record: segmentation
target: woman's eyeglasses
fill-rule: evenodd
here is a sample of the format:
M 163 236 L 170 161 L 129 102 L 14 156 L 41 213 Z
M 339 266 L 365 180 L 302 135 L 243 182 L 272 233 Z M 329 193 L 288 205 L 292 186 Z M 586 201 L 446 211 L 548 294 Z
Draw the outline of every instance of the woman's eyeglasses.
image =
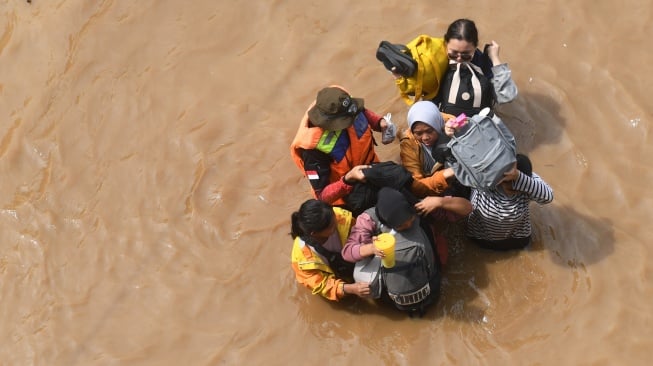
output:
M 448 58 L 451 60 L 456 60 L 459 58 L 463 61 L 470 61 L 473 57 L 474 53 L 473 52 L 469 53 L 465 52 L 466 53 L 452 52 L 450 53 L 448 53 Z

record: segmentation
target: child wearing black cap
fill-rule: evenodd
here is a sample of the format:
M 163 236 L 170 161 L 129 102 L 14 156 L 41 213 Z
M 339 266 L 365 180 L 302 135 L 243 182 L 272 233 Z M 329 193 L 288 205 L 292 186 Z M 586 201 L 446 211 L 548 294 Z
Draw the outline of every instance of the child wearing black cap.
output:
M 374 291 L 374 295 L 384 299 L 401 310 L 421 316 L 428 306 L 436 302 L 439 296 L 440 284 L 440 269 L 430 236 L 430 231 L 422 228 L 421 221 L 413 205 L 403 193 L 391 188 L 386 187 L 379 189 L 377 205 L 366 210 L 358 216 L 342 252 L 343 259 L 352 262 L 366 266 L 374 256 L 383 257 L 388 254 L 376 248 L 373 242 L 375 237 L 382 233 L 392 233 L 396 237 L 394 250 L 395 264 L 392 268 L 378 268 L 379 273 L 378 280 L 372 280 L 370 288 L 382 288 L 379 292 Z

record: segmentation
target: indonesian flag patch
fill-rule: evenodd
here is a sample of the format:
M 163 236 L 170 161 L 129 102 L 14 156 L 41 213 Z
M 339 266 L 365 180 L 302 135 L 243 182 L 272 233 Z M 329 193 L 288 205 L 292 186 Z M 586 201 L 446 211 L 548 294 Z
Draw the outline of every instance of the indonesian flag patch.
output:
M 318 175 L 317 171 L 311 170 L 310 171 L 306 171 L 306 176 L 307 176 L 309 180 L 317 180 L 319 179 L 319 175 Z

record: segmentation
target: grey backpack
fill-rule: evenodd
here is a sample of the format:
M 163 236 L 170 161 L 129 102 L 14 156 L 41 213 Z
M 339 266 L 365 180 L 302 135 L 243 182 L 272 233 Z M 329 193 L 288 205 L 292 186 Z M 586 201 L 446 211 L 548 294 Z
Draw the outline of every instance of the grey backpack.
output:
M 357 263 L 354 270 L 354 277 L 357 282 L 361 281 L 370 283 L 371 297 L 376 298 L 384 297 L 398 309 L 407 312 L 412 316 L 416 315 L 421 316 L 425 313 L 427 307 L 435 303 L 439 297 L 440 287 L 440 274 L 436 258 L 428 238 L 419 223 L 418 218 L 410 229 L 395 234 L 395 266 L 391 268 L 382 267 L 380 259 L 376 257 L 369 257 Z M 387 227 L 380 222 L 374 208 L 365 211 L 376 222 L 379 233 L 390 231 Z
M 466 186 L 483 190 L 494 188 L 503 177 L 503 174 L 511 169 L 516 161 L 516 143 L 513 135 L 501 120 L 495 115 L 488 117 L 489 107 L 470 118 L 467 125 L 460 131 L 458 136 L 453 136 L 447 145 L 456 161 L 452 166 L 456 177 L 459 182 Z

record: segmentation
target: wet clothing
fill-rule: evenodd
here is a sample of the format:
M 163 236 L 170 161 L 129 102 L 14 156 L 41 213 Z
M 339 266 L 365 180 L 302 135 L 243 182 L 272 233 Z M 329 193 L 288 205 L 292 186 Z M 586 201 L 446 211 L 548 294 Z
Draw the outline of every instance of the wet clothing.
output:
M 437 253 L 433 250 L 434 244 L 430 228 L 419 217 L 415 217 L 412 225 L 408 228 L 394 233 L 395 241 L 395 265 L 391 268 L 380 268 L 380 261 L 377 268 L 381 276 L 370 283 L 371 289 L 380 285 L 380 291 L 375 295 L 401 310 L 408 311 L 411 316 L 417 315 L 421 317 L 429 306 L 435 303 L 439 297 L 441 276 Z M 364 258 L 360 256 L 360 245 L 370 244 L 374 236 L 389 232 L 390 228 L 382 223 L 377 213 L 380 207 L 376 206 L 367 210 L 358 217 L 342 253 L 345 260 L 364 265 L 375 257 Z
M 374 150 L 374 141 L 372 131 L 381 131 L 380 121 L 383 117 L 365 108 L 357 114 L 353 124 L 344 130 L 334 131 L 329 131 L 313 125 L 308 118 L 308 112 L 315 103 L 308 108 L 301 121 L 299 128 L 290 148 L 293 160 L 297 166 L 309 180 L 314 197 L 332 205 L 343 206 L 344 202 L 343 197 L 352 191 L 352 186 L 343 181 L 345 174 L 355 166 L 368 164 L 380 161 Z
M 294 239 L 291 257 L 291 264 L 298 282 L 312 290 L 312 294 L 318 294 L 327 299 L 336 301 L 344 296 L 344 286 L 345 282 L 342 277 L 338 277 L 331 265 L 326 257 L 318 252 L 315 248 L 300 237 Z M 350 212 L 340 208 L 334 207 L 334 211 L 336 219 L 337 228 L 329 238 L 322 246 L 327 251 L 339 254 L 346 241 L 354 222 L 353 216 Z M 347 275 L 353 278 L 353 266 L 352 272 Z
M 515 249 L 522 248 L 529 244 L 532 231 L 529 204 L 531 200 L 541 204 L 550 203 L 553 199 L 553 189 L 536 174 L 532 172 L 532 177 L 520 172 L 518 178 L 512 182 L 512 188 L 518 192 L 512 195 L 507 195 L 500 188 L 486 191 L 473 189 L 470 200 L 473 208 L 467 220 L 466 235 L 483 247 L 500 250 Z

